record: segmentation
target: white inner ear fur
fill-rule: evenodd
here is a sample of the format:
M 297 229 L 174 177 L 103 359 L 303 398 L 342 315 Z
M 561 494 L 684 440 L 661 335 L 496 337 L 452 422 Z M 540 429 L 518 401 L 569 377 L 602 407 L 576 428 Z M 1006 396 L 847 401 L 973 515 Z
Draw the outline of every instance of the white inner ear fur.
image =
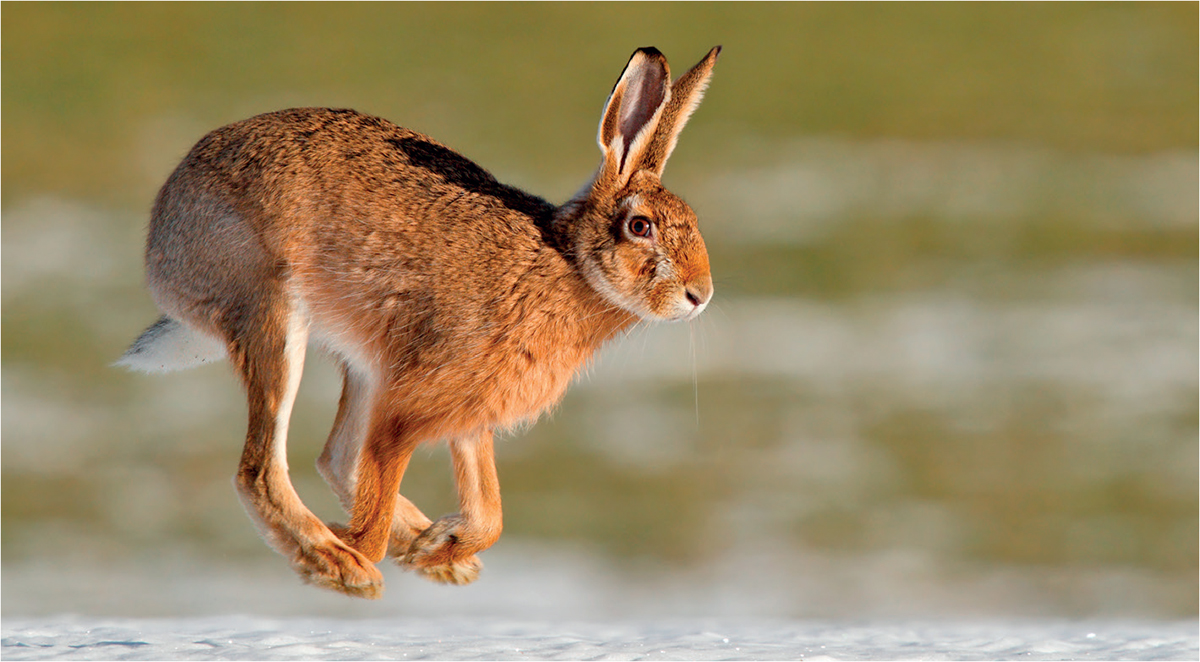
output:
M 662 100 L 652 113 L 639 124 L 634 127 L 625 127 L 625 119 L 621 120 L 620 126 L 622 130 L 620 136 L 629 135 L 628 148 L 620 152 L 618 172 L 623 175 L 626 182 L 629 176 L 640 167 L 639 155 L 652 139 L 664 110 L 670 98 L 670 93 L 668 89 L 664 91 Z M 621 110 L 623 116 L 626 112 L 626 103 L 623 99 Z M 627 134 L 627 129 L 637 128 L 636 132 L 631 135 Z M 632 115 L 632 110 L 628 112 Z
M 669 102 L 671 93 L 671 82 L 665 64 L 649 58 L 639 51 L 631 60 L 621 78 L 610 96 L 601 124 L 600 147 L 615 157 L 618 173 L 626 176 L 638 168 L 638 156 L 654 135 L 663 112 Z M 615 124 L 612 135 L 604 138 L 604 128 L 610 115 L 615 109 Z
M 647 76 L 647 67 L 641 66 L 636 69 L 634 73 L 626 83 L 622 97 L 618 117 L 618 130 L 621 135 L 637 134 L 641 132 L 661 105 L 666 104 L 665 96 L 652 110 L 646 107 L 652 100 L 651 92 L 655 91 Z

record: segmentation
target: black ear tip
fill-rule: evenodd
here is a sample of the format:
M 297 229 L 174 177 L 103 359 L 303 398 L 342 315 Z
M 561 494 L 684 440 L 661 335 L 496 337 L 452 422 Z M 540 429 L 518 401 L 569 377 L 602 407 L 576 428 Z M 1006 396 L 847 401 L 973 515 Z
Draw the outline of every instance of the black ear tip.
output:
M 715 58 L 721 53 L 722 49 L 722 45 L 716 45 L 710 52 L 711 56 Z
M 658 49 L 652 46 L 648 46 L 646 47 L 641 47 L 636 50 L 635 53 L 641 53 L 647 56 L 652 57 L 659 56 L 657 57 L 661 57 L 664 55 Z

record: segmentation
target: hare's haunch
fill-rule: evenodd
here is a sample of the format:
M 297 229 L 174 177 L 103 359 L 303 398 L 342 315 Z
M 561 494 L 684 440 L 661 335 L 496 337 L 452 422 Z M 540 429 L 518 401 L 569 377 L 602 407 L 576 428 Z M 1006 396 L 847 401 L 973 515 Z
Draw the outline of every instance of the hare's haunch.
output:
M 598 135 L 603 160 L 591 182 L 561 207 L 499 182 L 476 164 L 426 136 L 351 110 L 295 109 L 265 114 L 217 129 L 200 140 L 164 184 L 153 206 L 146 252 L 149 288 L 164 316 L 136 340 L 118 363 L 142 371 L 167 371 L 228 357 L 245 384 L 250 422 L 235 485 L 264 538 L 309 582 L 356 596 L 379 597 L 383 582 L 375 564 L 386 555 L 436 581 L 460 584 L 476 579 L 481 566 L 476 554 L 496 542 L 503 524 L 493 454 L 493 430 L 533 419 L 560 399 L 572 377 L 602 343 L 638 320 L 692 320 L 714 294 L 707 255 L 692 208 L 661 186 L 661 172 L 683 127 L 704 93 L 720 47 L 672 84 L 663 54 L 652 48 L 637 49 L 608 97 Z M 317 466 L 351 516 L 348 526 L 325 525 L 302 504 L 289 481 L 285 449 L 288 424 L 310 339 L 336 356 L 345 380 L 336 419 Z M 404 469 L 418 443 L 449 439 L 461 511 L 432 522 L 398 492 Z

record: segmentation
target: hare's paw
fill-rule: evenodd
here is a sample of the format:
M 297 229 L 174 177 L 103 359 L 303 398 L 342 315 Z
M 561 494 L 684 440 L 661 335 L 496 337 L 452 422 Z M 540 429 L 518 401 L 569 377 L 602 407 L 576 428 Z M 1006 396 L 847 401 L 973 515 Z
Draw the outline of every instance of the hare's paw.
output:
M 405 555 L 397 561 L 405 568 L 414 570 L 423 576 L 434 581 L 460 585 L 469 583 L 477 579 L 483 563 L 474 555 L 475 547 L 464 543 L 464 539 L 471 537 L 464 534 L 467 527 L 464 519 L 458 515 L 450 515 L 436 520 L 413 541 Z
M 395 560 L 397 564 L 404 566 L 406 558 L 413 544 L 420 536 L 424 529 L 429 527 L 429 523 L 420 528 L 406 524 L 400 524 L 394 525 L 389 541 L 387 556 Z
M 420 576 L 439 583 L 459 585 L 469 584 L 477 579 L 483 565 L 476 555 L 471 555 L 465 558 L 439 565 L 425 566 L 418 566 L 413 568 Z
M 308 583 L 356 597 L 379 600 L 383 592 L 383 578 L 378 569 L 364 556 L 337 538 L 300 547 L 291 561 L 293 569 Z

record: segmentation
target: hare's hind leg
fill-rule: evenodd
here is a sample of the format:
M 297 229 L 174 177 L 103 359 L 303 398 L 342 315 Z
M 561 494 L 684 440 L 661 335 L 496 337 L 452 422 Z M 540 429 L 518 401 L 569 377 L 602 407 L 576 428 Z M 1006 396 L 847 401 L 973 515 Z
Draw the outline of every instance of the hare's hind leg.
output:
M 267 296 L 254 313 L 240 317 L 237 329 L 230 329 L 229 355 L 244 381 L 248 396 L 249 420 L 246 442 L 236 480 L 239 495 L 261 532 L 277 551 L 288 557 L 294 569 L 308 582 L 359 597 L 378 598 L 382 592 L 382 577 L 372 563 L 342 541 L 303 505 L 290 482 L 286 458 L 286 440 L 289 418 L 300 380 L 308 336 L 307 322 L 299 306 L 283 296 Z
M 494 462 L 492 431 L 486 430 L 474 436 L 450 440 L 450 445 L 455 471 L 460 507 L 460 513 L 439 518 L 414 541 L 402 562 L 431 579 L 445 583 L 466 584 L 475 580 L 482 566 L 475 554 L 487 549 L 499 538 L 502 528 L 502 516 L 499 485 Z
M 317 464 L 318 470 L 348 513 L 353 513 L 357 482 L 357 471 L 364 440 L 370 423 L 374 393 L 374 380 L 347 360 L 343 359 L 341 365 L 343 376 L 343 388 L 333 428 Z M 404 557 L 411 543 L 431 524 L 431 520 L 403 495 L 397 495 L 390 539 L 387 552 L 389 556 Z M 346 534 L 345 527 L 330 525 L 340 535 Z

